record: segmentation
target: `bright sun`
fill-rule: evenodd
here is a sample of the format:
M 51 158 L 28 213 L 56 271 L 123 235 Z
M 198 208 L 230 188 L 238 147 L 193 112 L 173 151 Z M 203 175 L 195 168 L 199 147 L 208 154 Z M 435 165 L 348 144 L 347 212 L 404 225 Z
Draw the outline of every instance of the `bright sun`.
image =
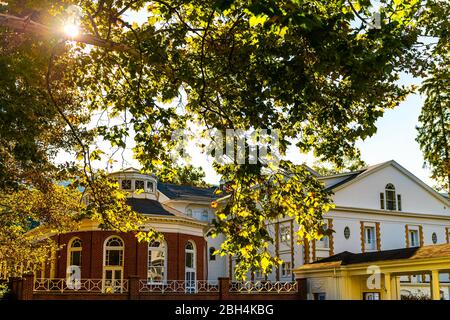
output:
M 65 25 L 64 26 L 64 32 L 67 36 L 72 37 L 72 38 L 77 36 L 79 33 L 79 26 L 78 26 L 74 24 L 67 24 Z

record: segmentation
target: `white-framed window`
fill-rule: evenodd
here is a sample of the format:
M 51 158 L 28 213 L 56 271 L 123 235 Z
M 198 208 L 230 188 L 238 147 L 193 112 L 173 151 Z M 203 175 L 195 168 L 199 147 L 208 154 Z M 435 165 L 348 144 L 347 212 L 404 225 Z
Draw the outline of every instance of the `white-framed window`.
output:
M 290 226 L 282 226 L 280 232 L 280 238 L 281 242 L 288 244 L 291 242 L 291 230 Z
M 147 192 L 152 192 L 153 194 L 154 190 L 154 183 L 151 181 L 147 181 Z
M 166 243 L 162 241 L 163 242 L 155 241 L 151 241 L 148 246 L 148 267 L 147 278 L 149 283 L 162 283 L 166 281 L 167 267 L 166 261 L 167 251 Z
M 365 249 L 368 250 L 375 250 L 376 248 L 376 234 L 375 227 L 371 226 L 365 226 L 364 229 L 364 233 Z
M 188 241 L 185 246 L 185 283 L 186 283 L 185 287 L 185 291 L 188 293 L 194 293 L 196 290 L 196 251 L 194 243 L 192 241 Z
M 291 262 L 283 262 L 281 266 L 281 275 L 282 277 L 286 277 L 291 276 L 292 271 L 292 267 Z
M 68 249 L 67 256 L 67 277 L 71 276 L 70 272 L 73 272 L 73 267 L 71 266 L 81 267 L 82 251 L 82 243 L 81 239 L 77 238 L 73 238 L 69 241 L 67 251 Z
M 389 183 L 390 184 L 387 184 L 385 188 L 386 200 L 386 209 L 389 210 L 396 210 L 396 197 L 395 188 L 393 184 Z
M 186 214 L 188 217 L 192 217 L 193 215 L 192 209 L 188 209 L 186 210 Z
M 144 187 L 145 185 L 143 180 L 135 180 L 135 188 L 133 189 L 138 190 L 140 190 L 145 191 Z
M 111 236 L 113 237 L 108 238 L 106 242 L 105 243 L 105 257 L 104 261 L 105 261 L 104 265 L 107 266 L 123 266 L 123 259 L 124 247 L 123 240 L 120 238 L 116 236 Z
M 124 249 L 125 249 L 123 240 L 117 236 L 111 236 L 105 240 L 104 246 L 103 269 L 103 292 L 122 292 L 123 289 L 122 284 L 123 276 L 124 254 Z
M 410 247 L 416 247 L 420 246 L 419 235 L 419 231 L 413 229 L 414 230 L 409 229 L 411 230 L 408 230 L 409 236 L 409 241 Z
M 209 213 L 207 209 L 204 209 L 202 212 L 201 216 L 201 220 L 204 221 L 208 221 L 209 219 Z
M 121 180 L 121 189 L 126 190 L 131 190 L 132 188 L 132 180 L 128 179 L 123 179 L 125 180 Z
M 324 248 L 328 249 L 329 247 L 329 237 L 327 236 L 323 236 L 320 240 L 316 241 L 316 247 L 319 248 Z M 326 223 L 324 223 L 324 230 L 327 230 L 328 228 L 328 224 Z
M 81 266 L 82 243 L 82 241 L 78 238 L 74 238 L 69 242 L 68 253 L 68 263 L 70 267 L 70 265 L 77 266 Z

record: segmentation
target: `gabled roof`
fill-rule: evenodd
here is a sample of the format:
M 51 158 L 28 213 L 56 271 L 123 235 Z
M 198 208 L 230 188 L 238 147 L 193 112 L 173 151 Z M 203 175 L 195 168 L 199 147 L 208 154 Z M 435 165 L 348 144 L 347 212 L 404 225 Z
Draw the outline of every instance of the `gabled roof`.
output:
M 178 185 L 166 183 L 158 183 L 158 190 L 166 196 L 172 200 L 198 200 L 211 201 L 218 198 L 218 197 L 214 192 L 218 187 L 204 188 L 196 187 L 185 185 Z
M 318 265 L 322 263 L 341 262 L 340 265 L 347 265 L 377 262 L 395 260 L 402 260 L 406 259 L 411 260 L 431 258 L 443 258 L 447 257 L 450 258 L 450 244 L 443 244 L 441 245 L 434 245 L 419 247 L 404 248 L 391 250 L 361 253 L 356 254 L 347 251 L 313 262 L 312 265 Z
M 319 177 L 319 180 L 324 181 L 330 179 L 341 177 L 347 177 L 344 179 L 339 181 L 334 184 L 327 186 L 327 190 L 337 191 L 346 187 L 354 183 L 363 179 L 369 175 L 389 166 L 393 166 L 420 186 L 424 189 L 434 197 L 447 205 L 450 205 L 449 199 L 436 191 L 430 187 L 417 177 L 409 171 L 393 160 L 388 161 L 368 167 L 357 171 L 340 174 L 329 176 L 325 176 Z

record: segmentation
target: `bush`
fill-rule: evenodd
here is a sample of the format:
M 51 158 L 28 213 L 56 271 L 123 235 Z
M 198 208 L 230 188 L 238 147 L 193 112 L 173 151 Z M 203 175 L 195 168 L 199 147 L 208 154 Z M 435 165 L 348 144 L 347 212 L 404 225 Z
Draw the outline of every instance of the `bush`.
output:
M 415 294 L 401 295 L 401 300 L 431 300 L 431 299 L 428 295 L 421 293 L 417 293 L 419 294 Z
M 9 288 L 7 283 L 5 282 L 1 283 L 0 281 L 0 299 L 4 299 L 7 296 L 9 292 Z

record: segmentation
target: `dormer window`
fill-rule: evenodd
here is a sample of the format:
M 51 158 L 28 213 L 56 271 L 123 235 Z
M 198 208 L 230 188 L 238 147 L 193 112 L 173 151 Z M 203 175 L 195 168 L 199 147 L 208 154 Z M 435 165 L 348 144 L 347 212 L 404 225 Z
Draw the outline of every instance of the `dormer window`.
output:
M 385 186 L 385 191 L 384 193 L 380 193 L 380 207 L 381 209 L 392 210 L 397 210 L 401 211 L 402 209 L 401 196 L 400 194 L 396 194 L 395 186 L 390 183 Z
M 208 221 L 209 219 L 209 214 L 207 210 L 206 209 L 202 211 L 201 220 L 204 221 Z
M 147 181 L 147 192 L 154 192 L 154 185 L 152 181 Z
M 129 179 L 125 180 L 122 180 L 121 182 L 121 186 L 123 190 L 131 190 L 131 180 L 127 180 Z
M 142 180 L 135 180 L 135 190 L 140 190 L 138 189 L 144 190 L 144 181 Z

